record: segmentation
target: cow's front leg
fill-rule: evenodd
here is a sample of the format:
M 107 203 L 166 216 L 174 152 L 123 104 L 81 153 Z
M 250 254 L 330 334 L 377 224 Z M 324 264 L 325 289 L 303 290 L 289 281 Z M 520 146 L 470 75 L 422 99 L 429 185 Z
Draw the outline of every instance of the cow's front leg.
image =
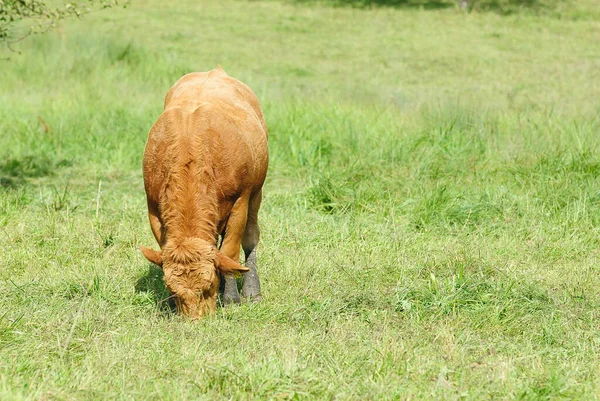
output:
M 248 212 L 248 198 L 243 196 L 236 201 L 233 207 L 226 226 L 221 247 L 221 252 L 230 258 L 239 263 L 239 255 L 242 236 L 245 230 Z M 231 275 L 224 275 L 223 305 L 228 305 L 235 303 L 240 303 L 240 295 L 237 286 L 236 278 Z
M 157 204 L 148 198 L 148 215 L 151 228 L 153 234 L 158 244 L 162 249 L 164 239 L 164 235 L 163 231 L 164 229 L 161 222 L 160 215 Z
M 245 255 L 245 264 L 249 271 L 244 274 L 242 290 L 242 297 L 253 302 L 260 302 L 262 299 L 260 283 L 257 269 L 256 254 L 256 249 L 260 236 L 260 231 L 258 223 L 258 212 L 262 197 L 260 192 L 249 201 L 247 224 L 242 240 L 242 245 Z
M 237 286 L 237 282 L 236 278 L 230 275 L 224 275 L 223 277 L 224 283 L 222 296 L 223 304 L 226 306 L 233 304 L 240 303 L 240 295 Z

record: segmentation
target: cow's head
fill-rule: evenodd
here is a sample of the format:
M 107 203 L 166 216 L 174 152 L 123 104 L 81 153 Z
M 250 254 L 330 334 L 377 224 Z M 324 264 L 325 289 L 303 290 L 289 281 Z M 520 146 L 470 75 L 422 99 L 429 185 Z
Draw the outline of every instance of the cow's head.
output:
M 179 241 L 168 242 L 162 251 L 157 251 L 141 246 L 140 250 L 149 261 L 161 267 L 164 272 L 164 281 L 167 287 L 174 297 L 179 313 L 193 318 L 197 318 L 215 311 L 216 307 L 216 298 L 219 285 L 218 271 L 225 274 L 234 274 L 250 270 L 218 251 L 214 245 L 201 239 L 189 237 Z

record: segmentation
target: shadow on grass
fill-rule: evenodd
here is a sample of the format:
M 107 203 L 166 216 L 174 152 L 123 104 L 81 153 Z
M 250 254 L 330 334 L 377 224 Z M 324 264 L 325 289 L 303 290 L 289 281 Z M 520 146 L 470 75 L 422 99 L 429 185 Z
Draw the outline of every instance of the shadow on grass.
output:
M 28 179 L 33 178 L 38 178 L 53 175 L 58 168 L 70 166 L 73 164 L 70 161 L 65 159 L 57 160 L 44 155 L 27 155 L 19 158 L 8 157 L 0 162 L 0 188 L 15 188 L 26 184 Z
M 175 302 L 167 288 L 165 287 L 163 279 L 163 271 L 158 267 L 152 264 L 149 264 L 148 271 L 137 282 L 135 286 L 135 292 L 143 292 L 150 293 L 156 304 L 158 311 L 167 315 L 176 313 L 176 307 Z
M 301 4 L 324 3 L 336 6 L 347 6 L 359 8 L 382 7 L 408 8 L 441 9 L 454 7 L 456 3 L 452 1 L 436 0 L 429 1 L 425 0 L 331 0 L 327 1 L 311 0 L 291 0 L 295 3 Z
M 534 13 L 552 9 L 556 6 L 557 2 L 556 0 L 469 0 L 469 8 L 484 12 L 492 12 L 503 15 L 509 15 L 518 13 L 520 11 L 529 11 Z
M 431 10 L 452 8 L 460 6 L 458 0 L 292 0 L 293 3 L 300 4 L 322 3 L 342 7 L 346 6 L 360 8 L 384 7 L 401 8 L 414 8 Z M 469 10 L 485 11 L 494 12 L 503 15 L 514 14 L 520 10 L 539 11 L 548 9 L 555 5 L 555 0 L 467 0 L 464 5 Z

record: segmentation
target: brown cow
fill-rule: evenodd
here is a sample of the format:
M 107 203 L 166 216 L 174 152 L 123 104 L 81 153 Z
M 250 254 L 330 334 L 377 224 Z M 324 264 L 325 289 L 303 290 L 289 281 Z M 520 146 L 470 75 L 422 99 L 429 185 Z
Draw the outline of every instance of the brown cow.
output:
M 141 251 L 147 259 L 163 268 L 165 284 L 174 296 L 178 311 L 195 318 L 215 311 L 220 274 L 225 274 L 224 303 L 239 302 L 240 298 L 234 273 L 245 272 L 241 295 L 255 301 L 261 300 L 260 285 L 256 269 L 256 248 L 260 233 L 257 218 L 268 163 L 267 130 L 259 102 L 252 90 L 217 66 L 213 71 L 187 74 L 177 81 L 166 95 L 163 112 L 150 130 L 143 160 L 143 172 L 151 229 L 162 251 L 157 251 L 141 246 Z M 239 265 L 240 243 L 245 253 L 246 267 Z M 218 236 L 222 236 L 220 251 L 217 247 Z

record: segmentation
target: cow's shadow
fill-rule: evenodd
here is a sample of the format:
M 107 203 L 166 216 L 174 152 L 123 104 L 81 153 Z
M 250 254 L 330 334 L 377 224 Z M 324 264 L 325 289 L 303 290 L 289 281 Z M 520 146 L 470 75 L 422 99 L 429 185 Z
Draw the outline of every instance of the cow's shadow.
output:
M 149 293 L 154 300 L 158 311 L 166 315 L 170 315 L 176 313 L 176 305 L 174 300 L 169 291 L 165 286 L 163 279 L 163 270 L 153 264 L 148 264 L 148 270 L 137 282 L 135 286 L 135 291 Z

